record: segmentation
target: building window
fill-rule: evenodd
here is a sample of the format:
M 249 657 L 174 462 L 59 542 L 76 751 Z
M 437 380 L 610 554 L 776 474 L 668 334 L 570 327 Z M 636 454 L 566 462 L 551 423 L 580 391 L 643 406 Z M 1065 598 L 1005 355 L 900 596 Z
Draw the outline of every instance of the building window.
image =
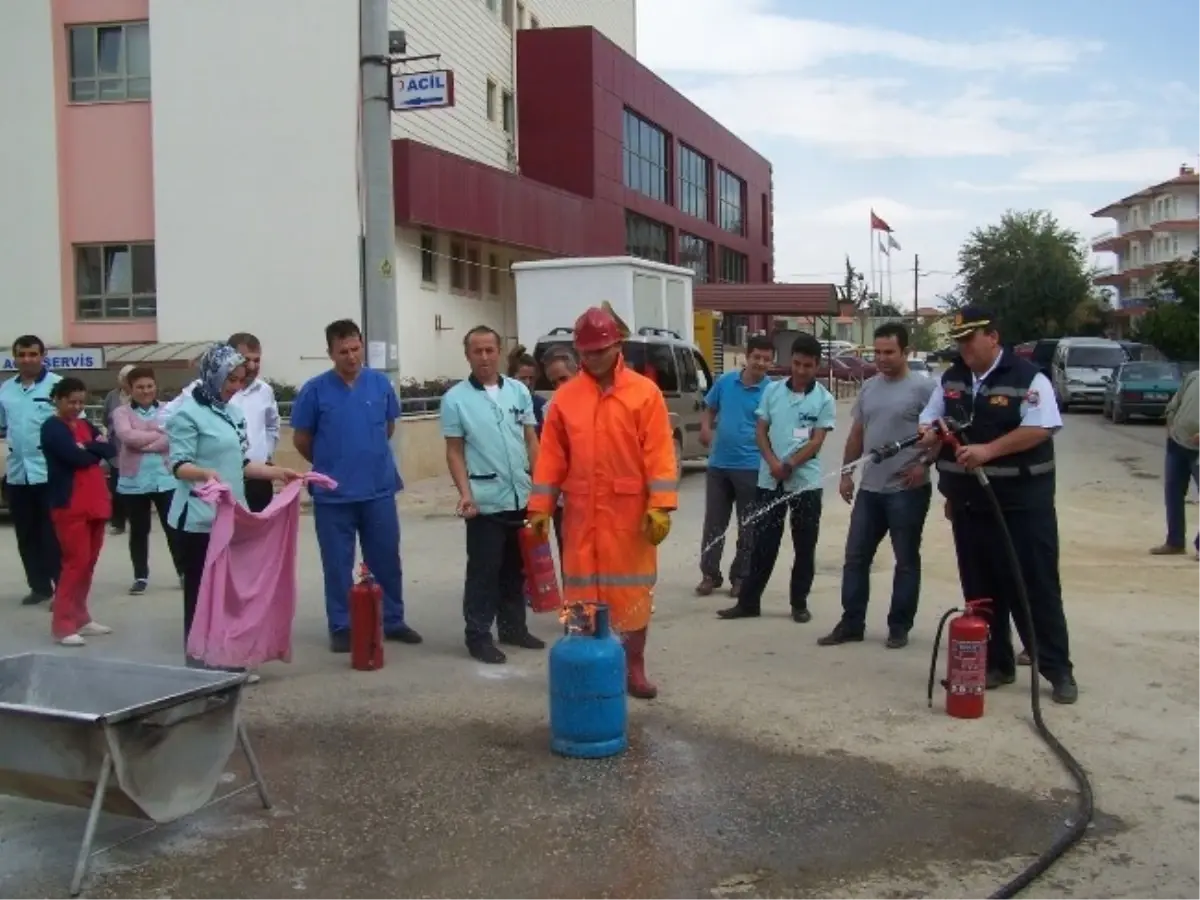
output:
M 626 212 L 627 237 L 626 242 L 626 251 L 627 255 L 665 263 L 669 261 L 668 254 L 668 228 L 663 224 L 631 212 Z
M 514 0 L 501 0 L 501 18 L 504 25 L 511 29 L 513 27 L 514 11 Z
M 502 91 L 502 118 L 504 131 L 510 135 L 514 133 L 514 114 L 513 95 L 508 91 Z
M 769 202 L 767 193 L 761 194 L 761 222 L 762 242 L 763 246 L 769 246 L 770 242 L 769 237 L 770 230 L 769 225 Z
M 420 251 L 421 273 L 422 282 L 431 285 L 435 285 L 437 281 L 436 264 L 436 236 L 431 233 L 422 233 L 420 237 Z
M 495 122 L 497 117 L 497 84 L 489 78 L 486 83 L 486 114 L 489 121 Z
M 732 250 L 728 248 L 720 247 L 719 276 L 721 283 L 746 283 L 748 279 L 748 259 L 746 255 Z
M 488 271 L 487 275 L 488 293 L 493 296 L 498 296 L 500 293 L 500 262 L 497 254 L 491 253 L 488 257 Z
M 745 185 L 740 178 L 721 168 L 718 172 L 718 224 L 722 230 L 739 235 L 745 235 L 744 205 Z
M 537 17 L 533 15 L 531 15 L 529 20 L 530 24 L 529 26 L 531 30 L 536 30 L 540 28 L 540 23 Z
M 151 94 L 149 28 L 147 21 L 126 24 L 74 26 L 68 29 L 69 49 L 69 99 L 75 103 L 113 102 L 149 99 Z
M 457 241 L 450 241 L 450 286 L 453 291 L 465 291 L 467 287 L 467 279 L 464 248 L 463 242 Z
M 469 293 L 475 294 L 479 294 L 481 290 L 481 257 L 479 247 L 467 247 L 467 289 Z
M 693 270 L 696 282 L 705 283 L 710 281 L 710 246 L 709 242 L 696 236 L 681 232 L 679 236 L 678 257 L 678 265 Z
M 77 314 L 79 320 L 151 318 L 156 317 L 156 281 L 155 248 L 153 243 L 84 245 L 75 247 Z
M 679 208 L 684 212 L 697 218 L 705 220 L 709 220 L 709 180 L 710 164 L 708 159 L 683 144 L 678 144 L 678 150 Z
M 623 133 L 624 180 L 626 186 L 656 200 L 668 203 L 668 189 L 667 142 L 666 133 L 626 108 L 624 112 Z

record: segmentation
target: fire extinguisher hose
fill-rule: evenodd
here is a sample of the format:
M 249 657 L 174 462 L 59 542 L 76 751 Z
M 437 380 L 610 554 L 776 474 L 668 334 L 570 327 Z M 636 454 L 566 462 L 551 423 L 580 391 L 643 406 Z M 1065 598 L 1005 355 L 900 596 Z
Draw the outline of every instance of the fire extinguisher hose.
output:
M 1082 765 L 1050 730 L 1043 718 L 1041 706 L 1037 640 L 1033 625 L 1031 603 L 1024 581 L 1020 561 L 998 499 L 986 479 L 979 480 L 988 497 L 1002 536 L 1028 638 L 1027 650 L 1031 661 L 1031 686 L 1030 699 L 1034 729 L 1074 779 L 1078 790 L 1078 811 L 1064 832 L 1058 837 L 1018 875 L 991 894 L 990 898 L 1012 898 L 1047 871 L 1060 857 L 1083 837 L 1094 816 L 1094 799 L 1092 785 Z

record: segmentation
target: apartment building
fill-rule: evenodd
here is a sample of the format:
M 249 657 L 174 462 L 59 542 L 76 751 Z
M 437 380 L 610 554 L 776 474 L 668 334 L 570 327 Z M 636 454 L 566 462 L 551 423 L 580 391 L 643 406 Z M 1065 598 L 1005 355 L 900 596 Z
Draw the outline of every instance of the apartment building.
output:
M 1093 217 L 1114 220 L 1116 227 L 1092 238 L 1093 252 L 1114 254 L 1115 264 L 1101 270 L 1094 283 L 1114 289 L 1118 295 L 1114 306 L 1123 317 L 1135 316 L 1144 309 L 1158 271 L 1168 262 L 1187 259 L 1197 250 L 1200 233 L 1199 177 L 1194 167 L 1183 165 L 1174 177 L 1139 191 L 1094 212 Z
M 90 347 L 195 342 L 249 329 L 264 338 L 272 376 L 295 383 L 325 366 L 322 328 L 332 318 L 361 316 L 358 17 L 354 0 L 9 0 L 0 11 L 0 61 L 11 90 L 0 96 L 6 139 L 0 152 L 0 257 L 10 278 L 1 303 L 6 338 L 33 331 L 55 346 Z M 455 105 L 393 115 L 396 234 L 395 266 L 402 375 L 418 380 L 461 374 L 464 329 L 483 322 L 516 340 L 512 261 L 569 255 L 638 255 L 691 266 L 701 279 L 747 282 L 772 279 L 771 176 L 769 163 L 637 62 L 635 0 L 392 0 L 391 25 L 407 35 L 407 55 L 437 57 L 406 64 L 406 71 L 453 70 Z

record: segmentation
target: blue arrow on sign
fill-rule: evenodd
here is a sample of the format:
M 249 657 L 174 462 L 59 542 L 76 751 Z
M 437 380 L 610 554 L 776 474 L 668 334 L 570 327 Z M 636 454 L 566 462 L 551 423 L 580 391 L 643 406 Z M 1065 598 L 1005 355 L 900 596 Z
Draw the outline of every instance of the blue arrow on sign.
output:
M 434 97 L 418 97 L 404 100 L 402 105 L 409 106 L 417 106 L 442 103 L 445 102 L 444 98 Z

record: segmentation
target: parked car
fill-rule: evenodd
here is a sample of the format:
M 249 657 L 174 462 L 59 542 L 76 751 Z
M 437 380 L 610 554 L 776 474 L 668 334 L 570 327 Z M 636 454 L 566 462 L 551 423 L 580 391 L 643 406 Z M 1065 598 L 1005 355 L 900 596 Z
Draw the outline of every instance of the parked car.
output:
M 1131 415 L 1160 419 L 1165 416 L 1165 407 L 1178 390 L 1182 377 L 1179 366 L 1169 362 L 1127 362 L 1118 368 L 1107 386 L 1102 407 L 1103 415 L 1119 424 L 1127 421 Z
M 1120 344 L 1125 351 L 1129 360 L 1135 362 L 1168 362 L 1166 355 L 1152 345 L 1133 341 L 1119 340 Z
M 1102 406 L 1107 386 L 1115 370 L 1127 361 L 1126 353 L 1117 341 L 1086 337 L 1060 339 L 1054 351 L 1051 366 L 1051 380 L 1060 411 L 1067 412 L 1071 406 Z
M 928 363 L 950 363 L 959 356 L 957 346 L 950 346 L 935 350 L 927 354 L 926 359 Z
M 926 361 L 919 359 L 908 359 L 908 367 L 910 371 L 918 375 L 929 378 L 933 377 L 933 373 L 930 367 Z

